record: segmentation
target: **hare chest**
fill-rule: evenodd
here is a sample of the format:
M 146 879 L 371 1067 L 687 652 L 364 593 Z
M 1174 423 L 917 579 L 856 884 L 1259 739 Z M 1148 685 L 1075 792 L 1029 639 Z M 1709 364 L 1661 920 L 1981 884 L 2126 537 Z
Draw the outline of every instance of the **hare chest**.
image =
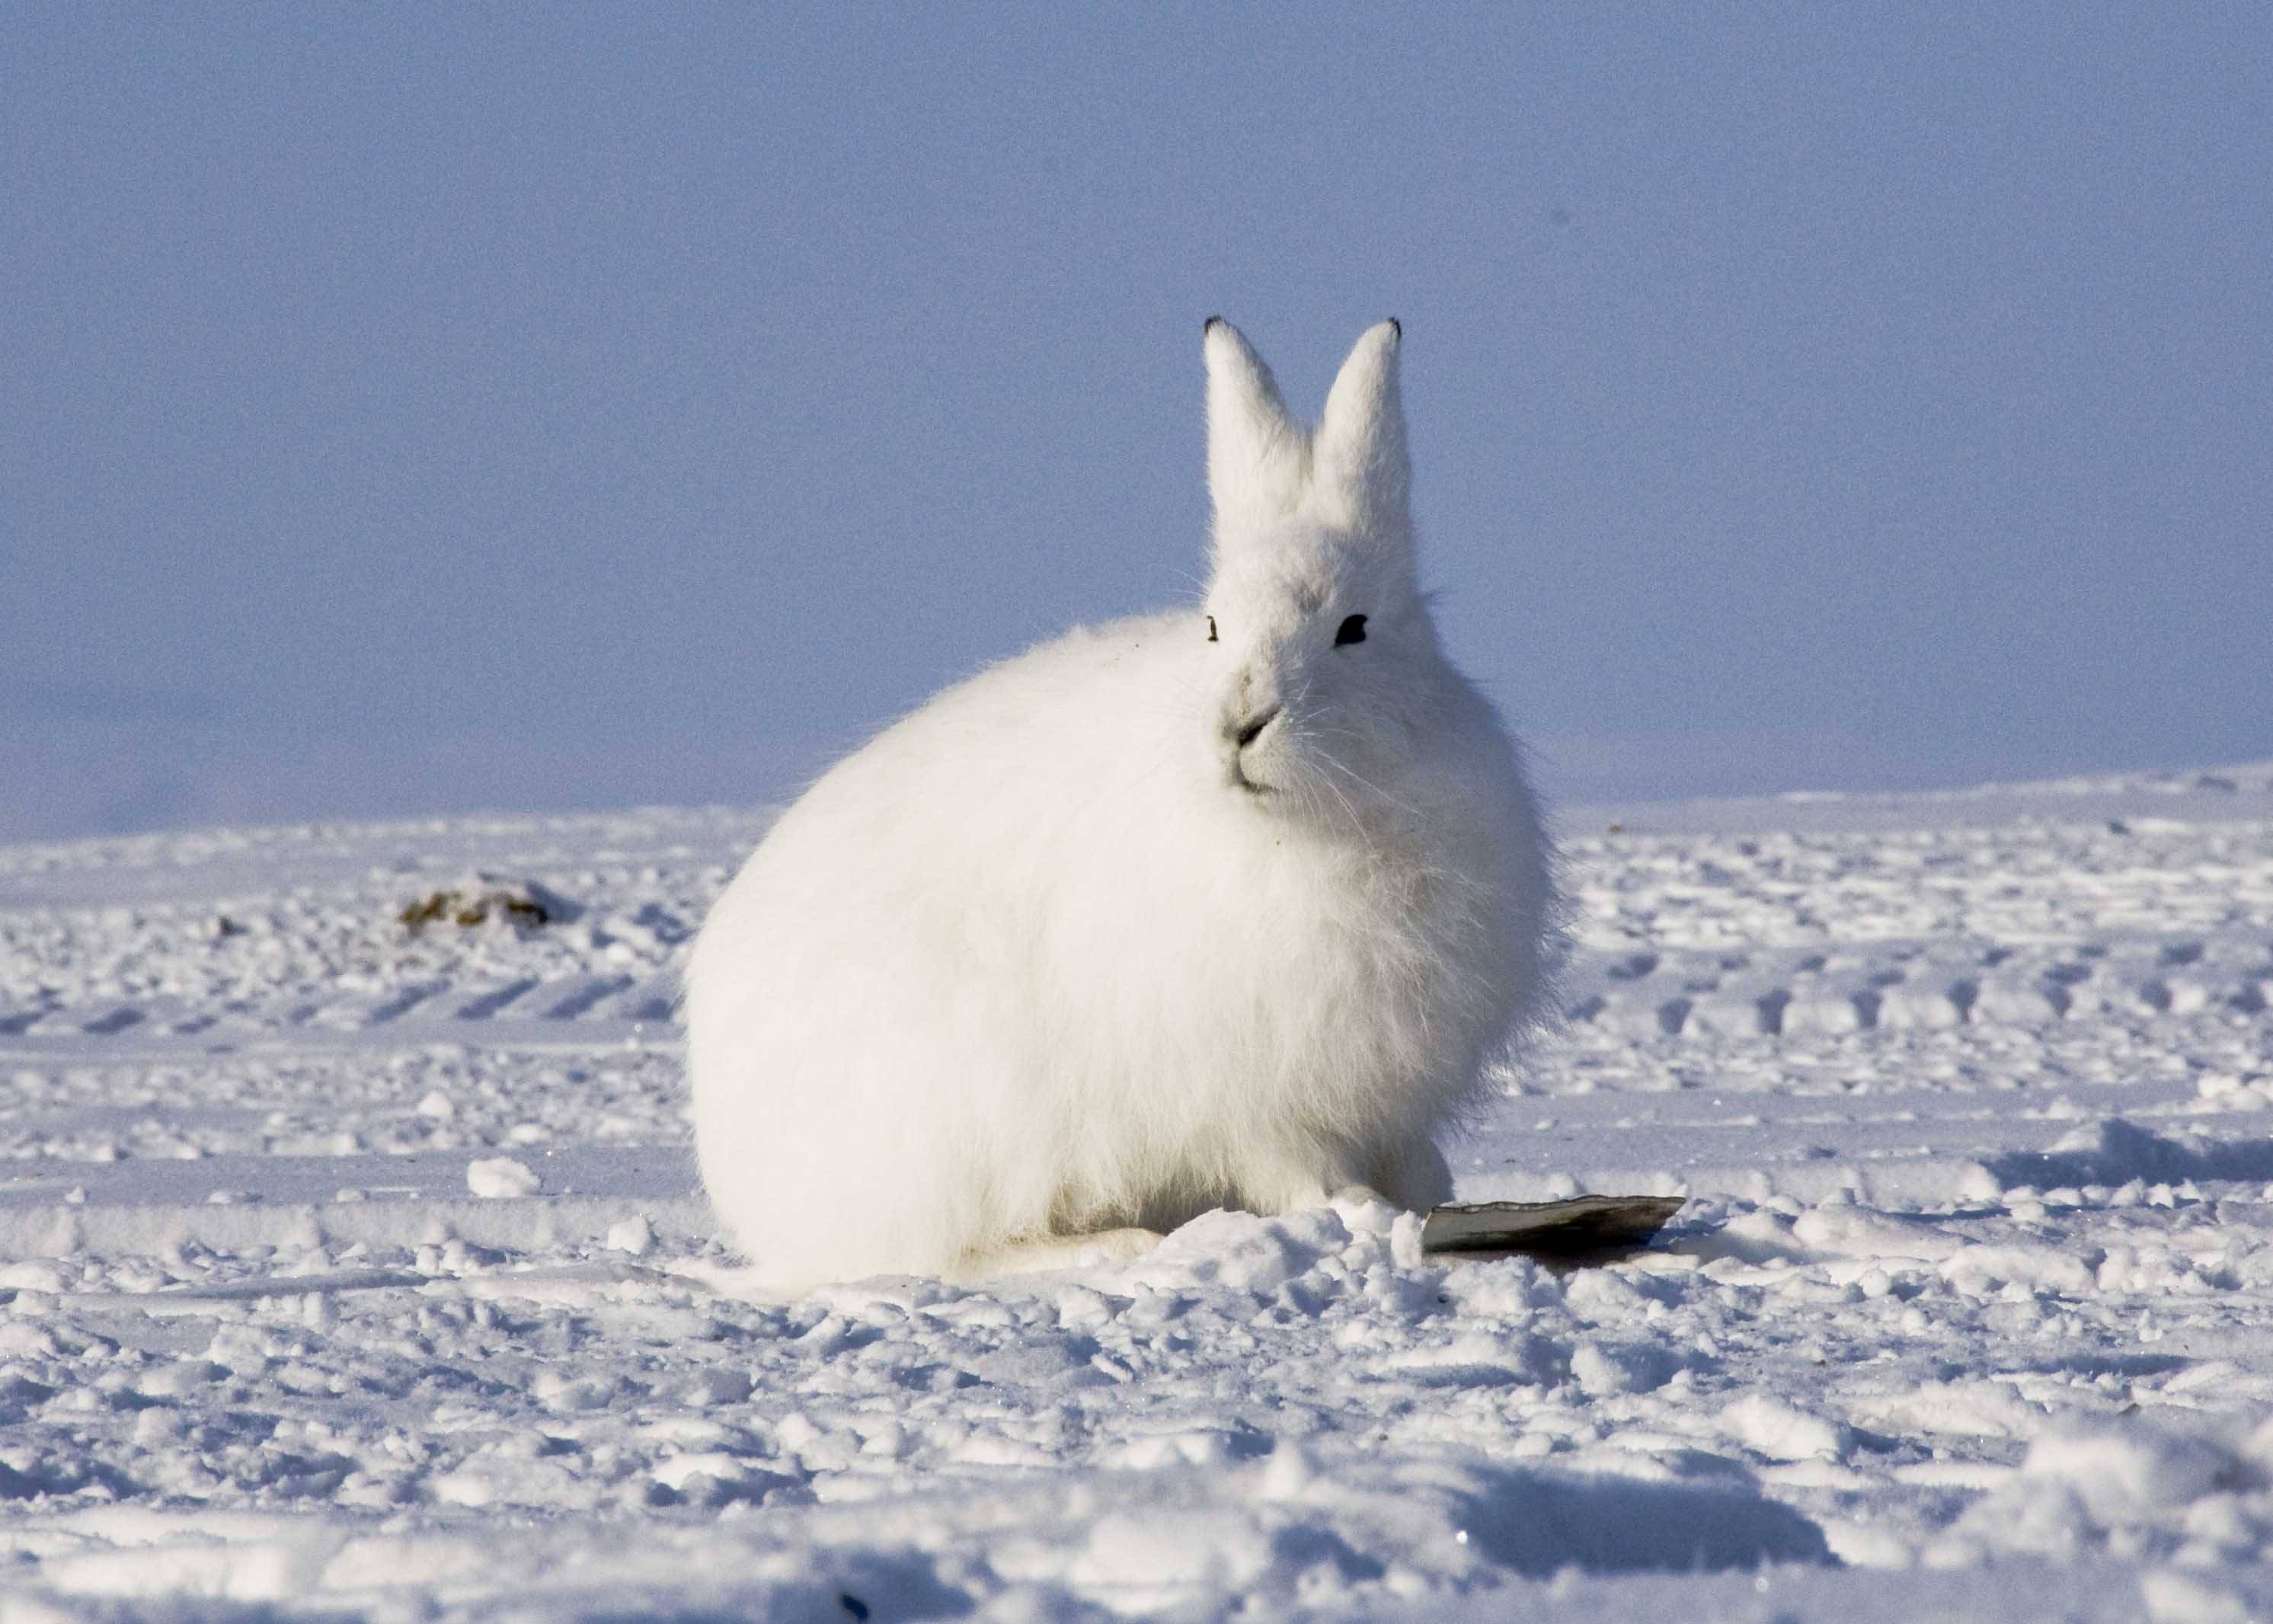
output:
M 1412 1184 L 1399 1169 L 1433 1162 L 1431 1132 L 1468 1097 L 1493 1015 L 1452 966 L 1473 961 L 1476 897 L 1452 892 L 1418 862 L 1390 865 L 1360 856 L 1261 850 L 1232 882 L 1188 874 L 1189 902 L 1163 883 L 1149 918 L 1109 923 L 1069 913 L 1045 933 L 1031 980 L 1043 1019 L 1028 1028 L 1043 1041 L 1018 1057 L 1008 1132 L 1032 1140 L 1035 1170 L 1049 1180 L 1049 1227 L 1064 1232 L 1121 1222 L 1163 1229 L 1219 1204 L 1269 1211 L 1312 1204 L 1350 1184 Z M 1088 951 L 1106 931 L 1116 938 L 1109 959 Z

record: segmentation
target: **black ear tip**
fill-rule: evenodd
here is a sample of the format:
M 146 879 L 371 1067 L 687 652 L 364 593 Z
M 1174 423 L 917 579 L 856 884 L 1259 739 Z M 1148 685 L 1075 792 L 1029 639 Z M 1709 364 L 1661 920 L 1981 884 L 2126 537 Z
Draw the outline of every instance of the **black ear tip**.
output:
M 1212 332 L 1218 327 L 1226 325 L 1225 319 L 1219 315 L 1212 315 L 1204 321 L 1204 335 Z
M 1392 328 L 1393 337 L 1401 341 L 1402 330 L 1401 323 L 1397 317 L 1392 316 L 1387 319 L 1387 323 Z

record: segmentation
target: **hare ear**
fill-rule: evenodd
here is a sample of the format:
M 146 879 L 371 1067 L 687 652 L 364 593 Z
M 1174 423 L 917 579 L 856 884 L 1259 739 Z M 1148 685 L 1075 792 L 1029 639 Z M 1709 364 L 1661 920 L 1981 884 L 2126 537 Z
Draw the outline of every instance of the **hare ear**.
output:
M 1408 529 L 1410 469 L 1399 382 L 1398 356 L 1402 327 L 1393 317 L 1371 327 L 1357 341 L 1332 387 L 1316 441 L 1312 482 L 1317 503 L 1332 519 L 1370 534 L 1399 534 Z
M 1204 329 L 1204 350 L 1207 372 L 1208 476 L 1219 536 L 1264 524 L 1292 513 L 1302 500 L 1309 456 L 1309 434 L 1289 414 L 1271 372 L 1242 334 L 1221 317 L 1212 317 Z

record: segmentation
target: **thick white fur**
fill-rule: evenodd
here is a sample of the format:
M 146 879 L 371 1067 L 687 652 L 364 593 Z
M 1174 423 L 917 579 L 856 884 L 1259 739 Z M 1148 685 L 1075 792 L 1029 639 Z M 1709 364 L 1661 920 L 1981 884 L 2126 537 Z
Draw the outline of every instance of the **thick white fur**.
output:
M 1546 843 L 1512 744 L 1488 703 L 1443 656 L 1415 575 L 1394 322 L 1369 330 L 1345 364 L 1315 435 L 1289 417 L 1268 370 L 1234 328 L 1214 320 L 1204 335 L 1215 551 L 1205 604 L 1075 631 L 952 687 L 834 767 L 779 819 L 712 910 L 687 968 L 688 1056 L 697 1148 L 709 1198 L 761 1281 L 786 1288 L 885 1272 L 963 1274 L 1073 1256 L 1067 1238 L 1130 1228 L 1160 1232 L 1219 1204 L 1273 1214 L 1362 1186 L 1417 1210 L 1450 1193 L 1434 1133 L 1480 1100 L 1482 1068 L 1538 1011 L 1555 910 Z M 1335 646 L 1348 615 L 1367 616 L 1363 642 Z M 1242 748 L 1238 733 L 1276 707 L 1275 719 Z M 1099 1236 L 1112 1252 L 1142 1237 Z

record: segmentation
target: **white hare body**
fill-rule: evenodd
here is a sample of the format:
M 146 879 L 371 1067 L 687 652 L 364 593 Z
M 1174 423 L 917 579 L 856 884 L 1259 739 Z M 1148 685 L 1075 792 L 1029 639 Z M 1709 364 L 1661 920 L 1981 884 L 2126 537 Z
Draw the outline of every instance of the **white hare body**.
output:
M 1450 1193 L 1434 1132 L 1480 1099 L 1484 1065 L 1536 1009 L 1553 909 L 1545 843 L 1512 744 L 1485 700 L 1440 656 L 1410 574 L 1350 545 L 1352 526 L 1301 500 L 1268 502 L 1244 561 L 1227 558 L 1226 474 L 1216 468 L 1219 563 L 1208 606 L 1082 628 L 953 687 L 836 765 L 783 816 L 715 906 L 689 962 L 686 1005 L 695 1136 L 706 1189 L 760 1276 L 791 1286 L 884 1272 L 964 1273 L 1037 1242 L 1129 1226 L 1160 1231 L 1219 1204 L 1281 1212 L 1361 1184 L 1416 1207 Z M 1242 340 L 1213 324 L 1210 364 L 1250 361 Z

